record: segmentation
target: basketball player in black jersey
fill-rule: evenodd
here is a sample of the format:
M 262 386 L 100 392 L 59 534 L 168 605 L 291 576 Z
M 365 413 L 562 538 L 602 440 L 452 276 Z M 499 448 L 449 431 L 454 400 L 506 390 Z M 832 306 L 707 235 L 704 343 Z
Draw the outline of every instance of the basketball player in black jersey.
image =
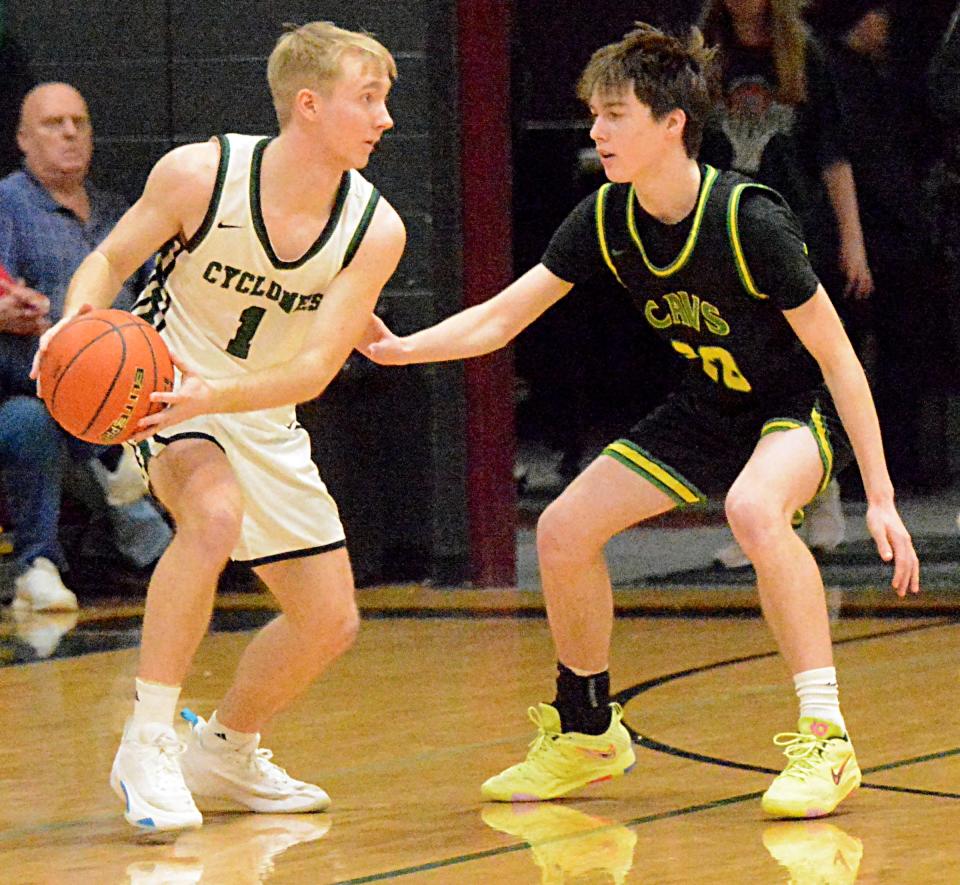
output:
M 755 566 L 763 612 L 794 678 L 801 711 L 797 730 L 776 736 L 789 762 L 764 795 L 763 808 L 773 816 L 806 817 L 828 814 L 860 783 L 860 773 L 840 710 L 823 586 L 816 562 L 792 528 L 792 519 L 855 454 L 868 498 L 867 524 L 882 559 L 893 564 L 892 586 L 900 596 L 919 591 L 919 565 L 910 537 L 895 507 L 876 415 L 864 373 L 827 294 L 810 267 L 797 221 L 778 194 L 743 177 L 698 164 L 696 157 L 712 92 L 712 54 L 695 30 L 686 43 L 642 24 L 622 40 L 596 51 L 578 86 L 594 117 L 591 133 L 609 182 L 582 202 L 559 227 L 540 263 L 495 297 L 408 337 L 397 337 L 375 320 L 362 350 L 377 363 L 398 364 L 476 357 L 503 346 L 580 281 L 604 269 L 624 288 L 651 327 L 669 341 L 686 376 L 679 390 L 605 450 L 543 513 L 538 525 L 538 554 L 549 620 L 559 660 L 556 700 L 531 710 L 540 733 L 525 761 L 488 780 L 481 790 L 488 800 L 517 801 L 555 798 L 589 783 L 621 774 L 635 762 L 619 706 L 609 704 L 608 658 L 614 606 L 602 548 L 612 536 L 642 520 L 723 494 L 730 527 Z

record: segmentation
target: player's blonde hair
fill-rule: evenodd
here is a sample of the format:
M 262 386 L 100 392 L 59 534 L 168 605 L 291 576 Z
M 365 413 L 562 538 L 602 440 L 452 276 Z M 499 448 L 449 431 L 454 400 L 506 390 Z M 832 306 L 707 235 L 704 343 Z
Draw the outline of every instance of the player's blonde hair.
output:
M 378 72 L 386 74 L 393 82 L 397 76 L 396 64 L 390 52 L 378 41 L 369 34 L 346 30 L 324 20 L 299 26 L 288 26 L 288 30 L 280 36 L 268 60 L 267 77 L 280 127 L 284 127 L 291 116 L 294 98 L 300 89 L 307 88 L 323 92 L 341 75 L 341 58 L 347 54 L 356 55 Z

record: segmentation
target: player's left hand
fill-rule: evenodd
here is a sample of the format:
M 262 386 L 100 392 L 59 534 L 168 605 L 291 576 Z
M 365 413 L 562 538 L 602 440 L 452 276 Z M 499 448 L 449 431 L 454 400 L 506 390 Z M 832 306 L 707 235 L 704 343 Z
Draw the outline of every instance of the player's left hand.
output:
M 198 415 L 211 413 L 214 407 L 214 392 L 212 386 L 190 364 L 171 353 L 171 360 L 180 373 L 180 383 L 173 391 L 155 391 L 150 395 L 151 402 L 164 404 L 165 408 L 140 420 L 137 425 L 137 433 L 130 438 L 135 444 L 159 432 Z
M 875 542 L 879 555 L 884 562 L 893 562 L 894 570 L 891 584 L 898 596 L 903 597 L 909 592 L 915 594 L 920 593 L 919 572 L 919 561 L 911 537 L 892 502 L 888 505 L 869 505 L 866 514 L 867 527 Z
M 839 251 L 839 258 L 840 268 L 846 281 L 844 296 L 857 300 L 868 299 L 874 290 L 874 283 L 863 241 L 859 238 L 848 242 L 842 242 Z

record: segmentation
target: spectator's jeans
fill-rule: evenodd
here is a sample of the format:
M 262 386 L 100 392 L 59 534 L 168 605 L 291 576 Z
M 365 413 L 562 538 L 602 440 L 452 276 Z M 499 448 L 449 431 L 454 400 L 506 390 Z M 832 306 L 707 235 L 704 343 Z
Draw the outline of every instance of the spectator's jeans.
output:
M 63 571 L 65 563 L 58 536 L 61 496 L 61 485 L 66 453 L 74 460 L 86 460 L 96 455 L 98 448 L 69 436 L 56 425 L 40 399 L 29 396 L 13 396 L 0 403 L 0 463 L 3 469 L 4 491 L 15 525 L 15 572 L 22 574 L 37 557 L 46 557 Z
M 15 572 L 20 574 L 27 570 L 36 557 L 45 557 L 63 570 L 66 566 L 58 537 L 62 478 L 66 457 L 82 462 L 96 456 L 104 448 L 82 442 L 63 431 L 50 416 L 43 402 L 35 396 L 35 384 L 28 377 L 37 339 L 0 334 L 0 466 L 6 498 L 15 526 Z

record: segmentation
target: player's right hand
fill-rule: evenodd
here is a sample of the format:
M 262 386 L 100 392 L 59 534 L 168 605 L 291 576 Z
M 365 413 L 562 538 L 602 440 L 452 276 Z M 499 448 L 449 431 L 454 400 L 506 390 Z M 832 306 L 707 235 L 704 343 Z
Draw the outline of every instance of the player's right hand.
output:
M 37 350 L 34 357 L 29 377 L 37 382 L 37 394 L 40 395 L 39 376 L 39 366 L 43 356 L 51 340 L 60 330 L 65 325 L 76 316 L 87 313 L 93 309 L 91 305 L 83 304 L 76 313 L 64 317 L 51 327 L 46 330 L 40 337 Z
M 359 341 L 355 344 L 355 349 L 375 363 L 385 365 L 399 365 L 408 363 L 410 359 L 410 353 L 404 338 L 394 334 L 379 317 L 373 314 Z

